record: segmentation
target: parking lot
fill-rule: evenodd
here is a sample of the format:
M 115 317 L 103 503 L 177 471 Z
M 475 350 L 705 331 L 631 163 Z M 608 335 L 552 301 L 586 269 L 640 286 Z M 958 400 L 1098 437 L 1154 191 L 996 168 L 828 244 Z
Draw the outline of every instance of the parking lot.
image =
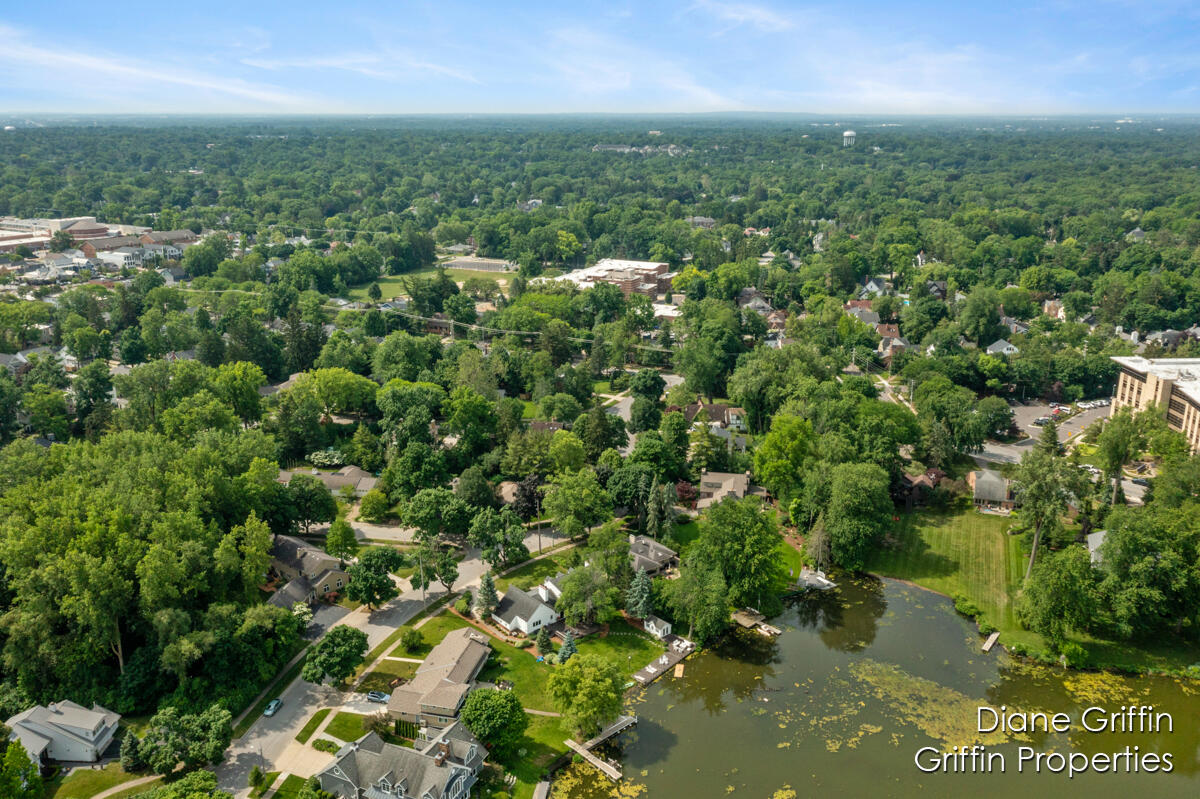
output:
M 1052 417 L 1055 406 L 1042 402 L 1033 402 L 1026 404 L 1018 404 L 1013 407 L 1015 421 L 1018 427 L 1028 435 L 1035 438 L 1040 435 L 1041 427 L 1034 422 L 1039 418 Z M 1084 429 L 1097 420 L 1106 417 L 1109 412 L 1108 404 L 1082 410 L 1075 415 L 1060 421 L 1058 427 L 1060 441 L 1066 441 L 1081 433 Z M 1064 411 L 1059 415 L 1064 415 L 1068 412 Z

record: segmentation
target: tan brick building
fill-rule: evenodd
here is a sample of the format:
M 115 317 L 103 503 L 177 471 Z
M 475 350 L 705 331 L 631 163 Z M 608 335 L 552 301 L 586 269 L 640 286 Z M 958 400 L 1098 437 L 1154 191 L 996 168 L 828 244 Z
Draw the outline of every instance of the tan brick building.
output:
M 1121 369 L 1111 407 L 1113 414 L 1121 407 L 1131 407 L 1137 412 L 1156 405 L 1164 409 L 1169 428 L 1184 434 L 1193 452 L 1200 450 L 1200 358 L 1172 358 L 1150 359 L 1139 357 L 1113 357 Z

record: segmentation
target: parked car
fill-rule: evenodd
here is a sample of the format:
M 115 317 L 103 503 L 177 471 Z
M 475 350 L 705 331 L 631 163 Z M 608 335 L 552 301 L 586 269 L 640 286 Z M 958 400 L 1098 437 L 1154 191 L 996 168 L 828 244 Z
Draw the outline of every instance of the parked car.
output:
M 1142 477 L 1136 477 L 1131 479 L 1131 482 L 1136 485 L 1144 487 L 1150 487 L 1150 480 L 1146 478 Z
M 1044 417 L 1035 418 L 1035 420 L 1031 423 L 1035 426 L 1043 426 L 1051 421 L 1051 417 Z
M 369 701 L 382 704 L 387 704 L 390 698 L 388 694 L 378 691 L 371 691 L 366 694 Z
M 273 716 L 278 712 L 282 705 L 282 698 L 275 698 L 269 702 L 263 712 L 263 715 L 269 717 Z

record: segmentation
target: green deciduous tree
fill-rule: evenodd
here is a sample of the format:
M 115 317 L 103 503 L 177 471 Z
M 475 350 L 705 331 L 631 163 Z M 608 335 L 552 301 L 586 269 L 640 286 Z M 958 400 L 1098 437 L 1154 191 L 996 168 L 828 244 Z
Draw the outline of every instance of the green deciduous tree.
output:
M 460 711 L 460 717 L 465 726 L 479 739 L 501 755 L 515 750 L 529 725 L 529 717 L 525 712 L 517 695 L 512 692 L 492 689 L 482 689 L 471 692 Z
M 565 723 L 582 737 L 592 734 L 617 717 L 621 712 L 624 677 L 615 663 L 596 655 L 581 654 L 570 658 L 567 662 L 554 669 L 549 678 L 547 688 L 555 705 L 563 715 Z
M 325 550 L 328 554 L 341 560 L 352 558 L 357 552 L 359 548 L 358 541 L 354 530 L 350 523 L 342 519 L 335 519 L 331 524 L 325 538 Z
M 893 509 L 889 494 L 889 481 L 886 472 L 875 464 L 848 464 L 839 464 L 832 472 L 830 499 L 824 520 L 829 535 L 831 555 L 834 561 L 845 568 L 857 570 L 863 568 L 873 545 L 877 543 L 888 525 Z
M 360 630 L 343 625 L 335 627 L 324 637 L 312 646 L 306 656 L 301 673 L 302 678 L 309 682 L 320 683 L 329 678 L 335 683 L 342 683 L 351 676 L 362 661 L 368 649 L 368 642 L 366 634 Z

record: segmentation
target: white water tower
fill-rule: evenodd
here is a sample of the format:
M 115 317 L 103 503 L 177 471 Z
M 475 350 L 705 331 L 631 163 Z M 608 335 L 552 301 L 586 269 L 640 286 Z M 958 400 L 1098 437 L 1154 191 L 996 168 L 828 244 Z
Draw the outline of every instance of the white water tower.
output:
M 846 130 L 843 134 L 843 147 L 849 147 L 855 144 L 856 134 L 854 130 Z

